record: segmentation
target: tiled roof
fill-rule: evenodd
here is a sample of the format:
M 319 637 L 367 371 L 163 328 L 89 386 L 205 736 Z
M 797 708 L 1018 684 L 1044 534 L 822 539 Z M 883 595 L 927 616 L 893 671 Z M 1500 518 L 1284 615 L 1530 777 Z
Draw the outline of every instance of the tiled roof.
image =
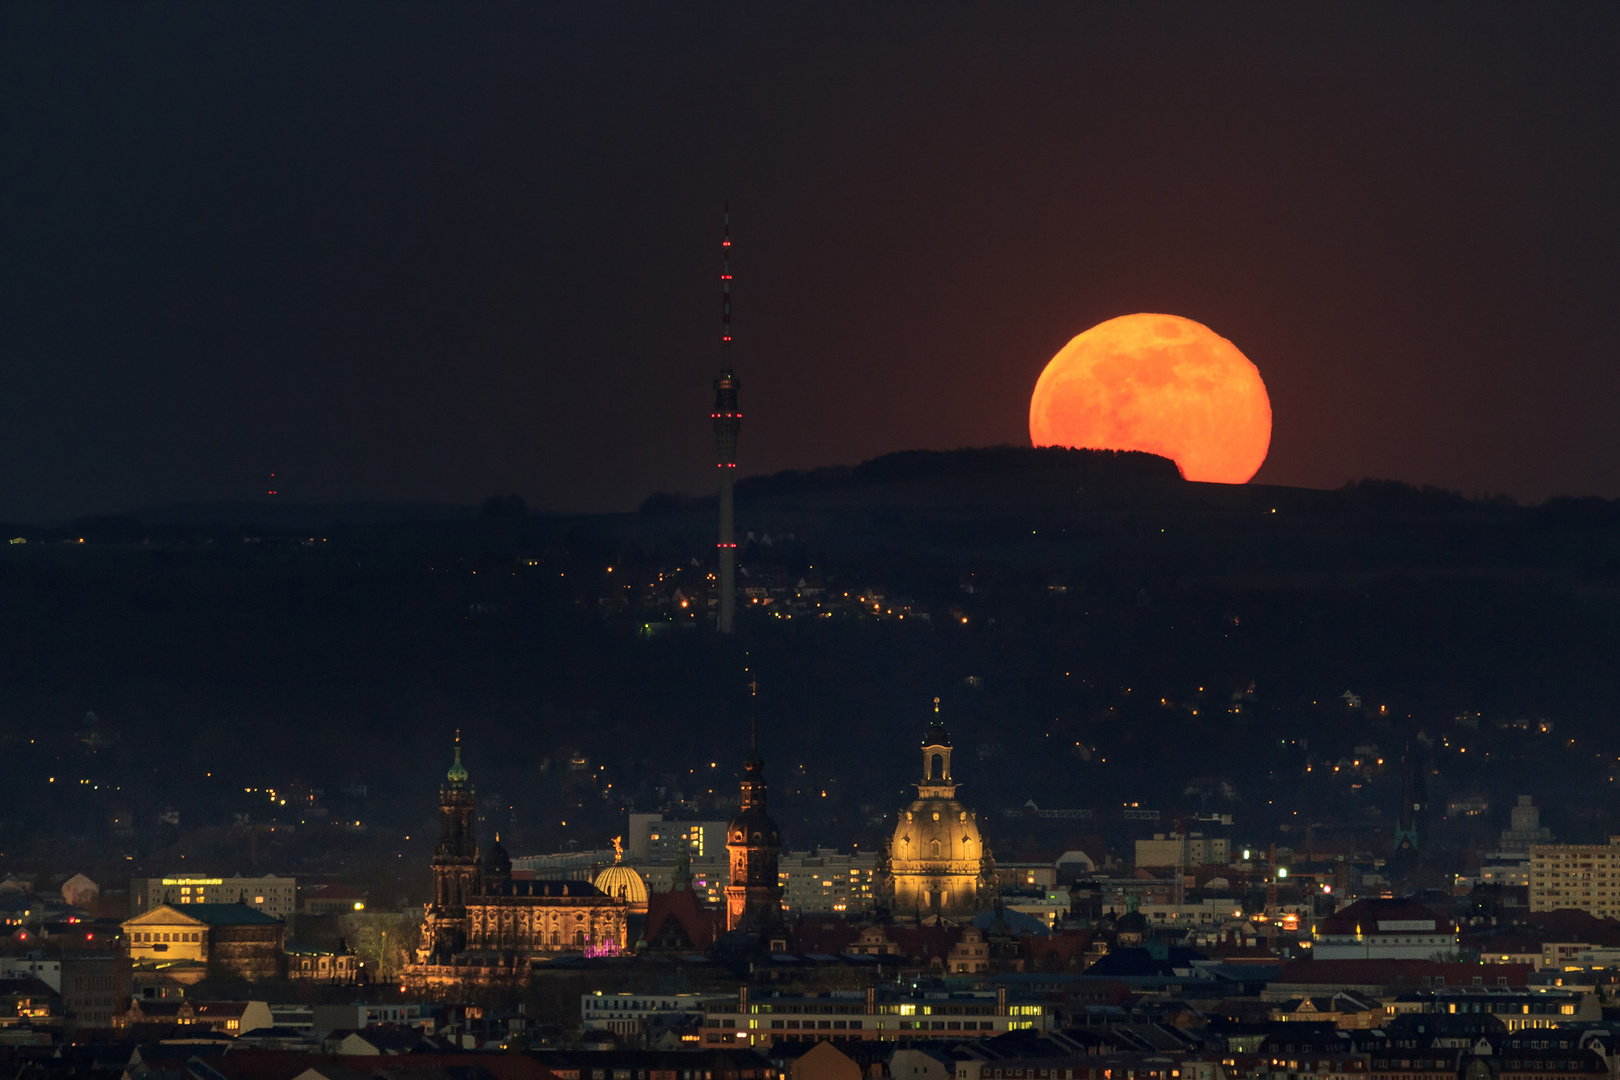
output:
M 1367 935 L 1451 933 L 1454 927 L 1447 919 L 1426 907 L 1410 899 L 1361 899 L 1323 921 L 1317 929 L 1320 935 L 1351 935 L 1359 933 Z M 1430 923 L 1431 927 L 1416 929 L 1381 928 L 1379 923 Z

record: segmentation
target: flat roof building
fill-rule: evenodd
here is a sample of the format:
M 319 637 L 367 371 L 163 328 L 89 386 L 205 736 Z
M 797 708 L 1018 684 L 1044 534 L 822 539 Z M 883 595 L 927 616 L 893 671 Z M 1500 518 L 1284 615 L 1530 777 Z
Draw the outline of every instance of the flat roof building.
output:
M 296 913 L 298 900 L 296 878 L 271 875 L 260 877 L 220 877 L 203 874 L 177 874 L 158 878 L 139 878 L 131 881 L 131 914 L 149 911 L 162 905 L 209 904 L 244 904 L 284 921 Z

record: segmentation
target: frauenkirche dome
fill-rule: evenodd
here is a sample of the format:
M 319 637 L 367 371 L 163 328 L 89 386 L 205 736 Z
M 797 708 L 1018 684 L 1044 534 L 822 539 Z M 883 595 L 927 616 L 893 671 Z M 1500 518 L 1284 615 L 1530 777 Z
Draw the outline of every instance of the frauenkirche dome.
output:
M 952 746 L 938 714 L 939 701 L 935 699 L 935 717 L 923 742 L 924 776 L 918 787 L 918 799 L 900 813 L 889 848 L 889 874 L 893 892 L 893 913 L 898 917 L 914 916 L 920 919 L 955 918 L 973 914 L 984 906 L 981 899 L 993 896 L 993 862 L 980 833 L 975 814 L 957 801 L 950 766 Z

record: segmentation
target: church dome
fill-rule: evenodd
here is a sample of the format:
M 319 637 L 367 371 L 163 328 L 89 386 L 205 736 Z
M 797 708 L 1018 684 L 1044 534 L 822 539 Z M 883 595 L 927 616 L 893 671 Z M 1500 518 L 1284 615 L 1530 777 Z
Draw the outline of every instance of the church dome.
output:
M 915 801 L 899 815 L 890 850 L 892 859 L 910 864 L 941 863 L 983 859 L 984 849 L 975 814 L 953 798 L 925 797 Z
M 595 887 L 608 896 L 624 901 L 633 906 L 645 907 L 648 902 L 648 889 L 643 879 L 634 869 L 621 863 L 616 863 L 599 872 L 594 881 Z
M 889 880 L 893 888 L 893 904 L 896 914 L 916 913 L 918 917 L 963 917 L 981 908 L 984 897 L 993 891 L 993 862 L 986 851 L 975 814 L 956 800 L 957 785 L 951 774 L 952 745 L 939 715 L 939 698 L 935 698 L 933 718 L 921 747 L 923 768 L 917 799 L 899 814 L 889 847 Z

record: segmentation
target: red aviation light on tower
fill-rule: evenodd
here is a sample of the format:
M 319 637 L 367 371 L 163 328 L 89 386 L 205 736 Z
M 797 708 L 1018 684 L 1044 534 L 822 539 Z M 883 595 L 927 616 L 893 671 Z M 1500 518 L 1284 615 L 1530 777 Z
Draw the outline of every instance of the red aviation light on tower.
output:
M 714 384 L 716 396 L 711 418 L 716 436 L 718 464 L 723 467 L 734 465 L 741 417 L 738 401 L 739 383 L 733 370 L 731 352 L 732 341 L 730 288 L 732 277 L 729 267 L 729 251 L 731 244 L 729 233 L 729 201 L 725 209 L 722 245 L 722 271 L 720 277 L 722 288 L 722 358 L 721 371 Z
M 736 544 L 734 538 L 733 478 L 742 416 L 738 402 L 739 382 L 734 372 L 732 360 L 731 295 L 729 201 L 725 208 L 720 281 L 722 297 L 721 369 L 714 383 L 715 399 L 711 420 L 716 440 L 717 466 L 719 470 L 718 573 L 719 585 L 718 628 L 721 633 L 732 633 L 735 607 Z

